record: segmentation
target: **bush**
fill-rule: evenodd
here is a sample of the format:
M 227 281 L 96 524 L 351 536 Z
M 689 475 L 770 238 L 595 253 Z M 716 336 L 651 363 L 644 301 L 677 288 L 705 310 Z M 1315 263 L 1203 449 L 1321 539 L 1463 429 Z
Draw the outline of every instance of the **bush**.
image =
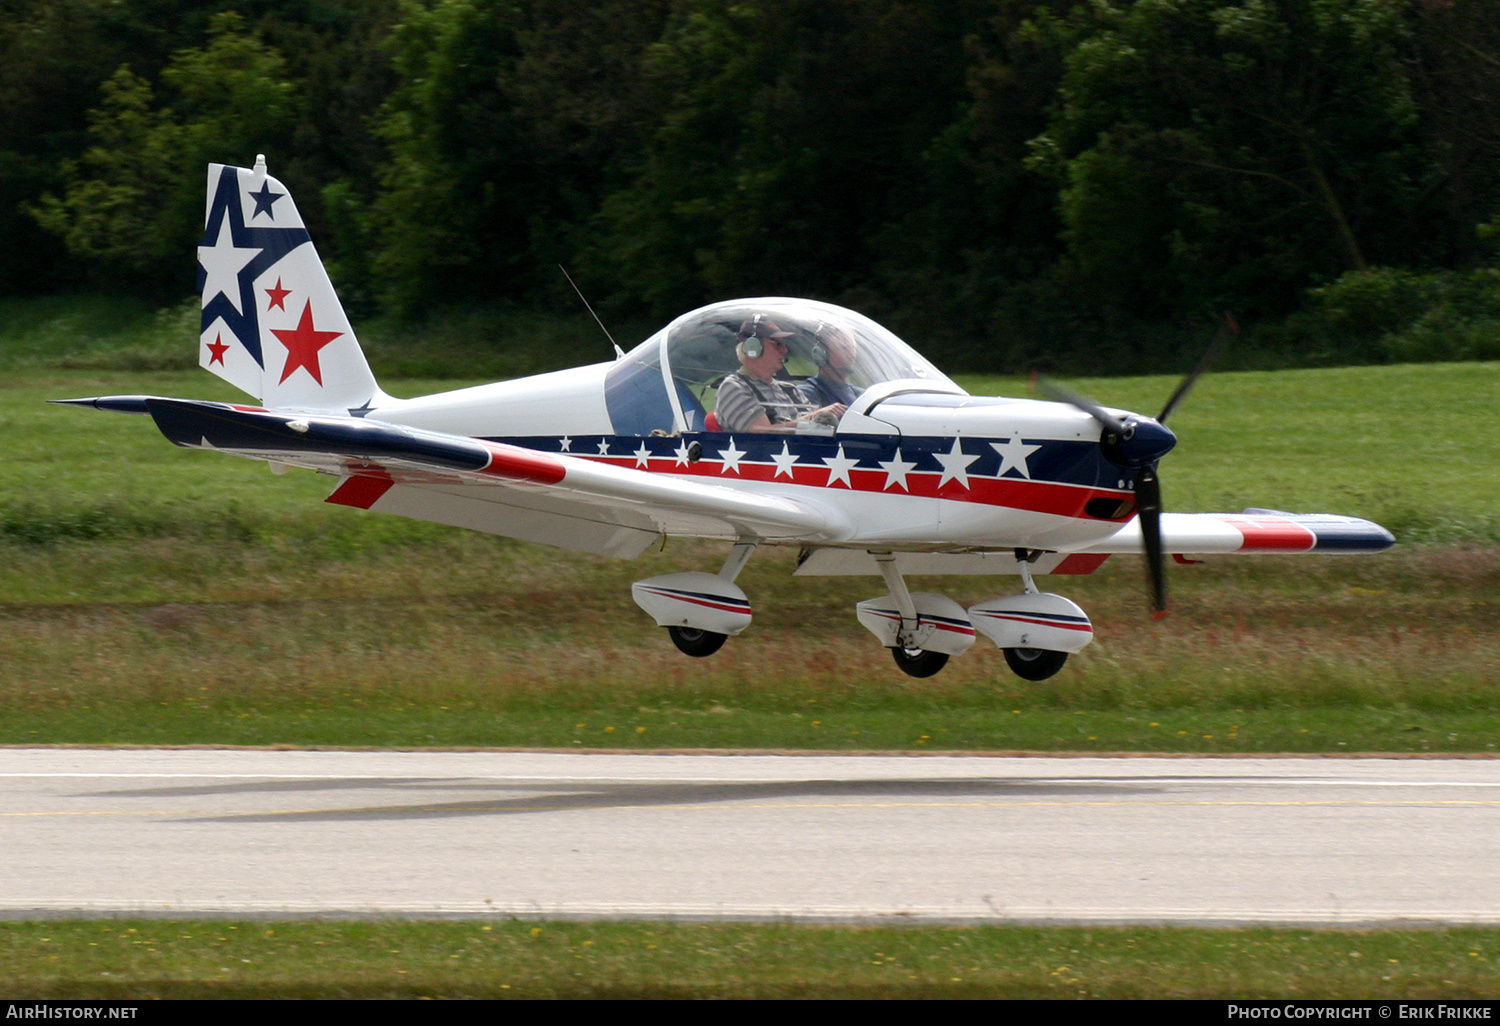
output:
M 1349 272 L 1327 286 L 1309 290 L 1307 307 L 1280 326 L 1263 328 L 1259 336 L 1268 345 L 1283 352 L 1288 364 L 1321 365 L 1500 359 L 1500 269 L 1484 268 L 1466 272 L 1447 271 L 1421 272 L 1392 268 L 1372 268 Z

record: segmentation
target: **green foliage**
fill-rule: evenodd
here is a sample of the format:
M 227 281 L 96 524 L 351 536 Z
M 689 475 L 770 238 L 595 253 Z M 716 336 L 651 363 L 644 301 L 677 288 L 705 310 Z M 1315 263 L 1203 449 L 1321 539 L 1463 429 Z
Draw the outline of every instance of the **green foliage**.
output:
M 290 186 L 347 305 L 360 317 L 390 312 L 418 326 L 488 309 L 573 311 L 560 262 L 617 318 L 658 320 L 729 294 L 795 294 L 846 302 L 884 320 L 951 368 L 1133 372 L 1170 362 L 1202 334 L 1204 314 L 1231 308 L 1251 329 L 1239 350 L 1246 366 L 1484 355 L 1491 318 L 1482 227 L 1500 215 L 1500 5 L 1402 0 L 774 0 L 210 0 L 6 0 L 0 24 L 0 237 L 0 293 L 25 294 L 106 281 L 160 305 L 189 290 L 205 163 L 249 163 L 258 151 Z M 1387 328 L 1384 292 L 1434 291 L 1420 315 Z M 1425 285 L 1354 283 L 1369 268 L 1425 279 Z
M 381 243 L 372 270 L 392 308 L 406 314 L 442 301 L 506 298 L 565 290 L 555 264 L 568 258 L 568 234 L 585 230 L 611 166 L 631 161 L 633 134 L 643 129 L 635 99 L 639 53 L 659 30 L 667 4 L 638 0 L 582 5 L 564 0 L 542 0 L 522 5 L 489 0 L 442 0 L 429 6 L 407 3 L 387 42 L 398 81 L 385 104 L 376 129 L 391 151 L 370 218 Z
M 183 281 L 184 257 L 201 231 L 204 165 L 237 154 L 242 161 L 267 148 L 290 132 L 298 114 L 295 86 L 286 80 L 281 56 L 244 31 L 240 17 L 225 13 L 214 20 L 207 46 L 179 51 L 160 75 L 171 99 L 159 105 L 149 82 L 122 66 L 104 83 L 102 105 L 90 112 L 91 146 L 78 161 L 64 165 L 67 188 L 62 197 L 46 194 L 33 211 L 37 221 L 64 241 L 71 253 L 96 261 L 99 268 L 161 290 L 163 280 Z M 187 287 L 167 288 L 167 294 L 186 292 Z
M 801 0 L 743 4 L 718 0 L 681 4 L 659 40 L 645 51 L 644 68 L 654 101 L 654 128 L 630 182 L 604 199 L 600 215 L 607 233 L 590 255 L 598 273 L 663 316 L 712 296 L 779 293 L 838 297 L 866 284 L 882 227 L 900 214 L 922 182 L 921 154 L 947 125 L 962 94 L 963 38 L 982 6 L 974 3 L 896 2 L 832 5 Z
M 1052 123 L 1036 144 L 1035 165 L 1057 175 L 1069 254 L 1065 271 L 1108 305 L 1157 314 L 1228 301 L 1246 314 L 1285 313 L 1301 286 L 1368 263 L 1368 254 L 1436 255 L 1430 208 L 1423 203 L 1423 187 L 1437 175 L 1417 136 L 1418 111 L 1402 59 L 1405 31 L 1401 0 L 1243 0 L 1164 0 L 1152 3 L 1098 3 L 1075 15 L 1073 45 Z
M 1386 267 L 1347 272 L 1331 284 L 1310 291 L 1307 308 L 1289 318 L 1283 327 L 1262 331 L 1264 342 L 1283 353 L 1288 361 L 1310 365 L 1357 362 L 1386 363 L 1500 359 L 1500 270 L 1485 267 L 1466 272 L 1422 272 Z

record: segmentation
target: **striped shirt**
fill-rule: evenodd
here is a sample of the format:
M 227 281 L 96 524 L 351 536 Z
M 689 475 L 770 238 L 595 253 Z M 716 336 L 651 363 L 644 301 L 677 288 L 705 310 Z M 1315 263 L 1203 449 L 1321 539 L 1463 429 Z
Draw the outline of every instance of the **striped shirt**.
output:
M 764 414 L 772 424 L 794 421 L 798 415 L 813 408 L 793 384 L 774 380 L 768 384 L 742 373 L 735 373 L 725 378 L 717 388 L 716 413 L 721 431 L 746 432 Z

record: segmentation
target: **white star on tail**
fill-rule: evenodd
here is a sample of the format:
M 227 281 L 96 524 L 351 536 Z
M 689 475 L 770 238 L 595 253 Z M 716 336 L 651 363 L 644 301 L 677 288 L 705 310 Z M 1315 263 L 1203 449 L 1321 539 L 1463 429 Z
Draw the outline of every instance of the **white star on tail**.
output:
M 784 474 L 795 481 L 793 466 L 801 457 L 790 453 L 788 444 L 784 439 L 782 452 L 778 454 L 771 454 L 771 458 L 778 468 L 772 478 Z
M 1001 462 L 995 477 L 1002 477 L 1009 469 L 1015 469 L 1025 478 L 1029 480 L 1031 476 L 1027 462 L 1029 455 L 1039 450 L 1042 445 L 1025 445 L 1019 435 L 1002 444 L 993 442 L 989 443 L 1001 457 Z
M 748 452 L 737 449 L 731 435 L 728 447 L 720 450 L 719 456 L 722 461 L 721 474 L 732 470 L 735 474 L 740 474 L 739 462 Z
M 646 444 L 642 441 L 638 450 L 634 452 L 637 467 L 647 467 L 651 453 Z
M 962 452 L 960 439 L 955 437 L 951 451 L 947 453 L 933 453 L 933 455 L 943 467 L 943 472 L 937 485 L 938 489 L 951 480 L 955 480 L 966 489 L 970 488 L 967 468 L 980 457 Z
M 898 485 L 904 490 L 909 490 L 906 479 L 908 472 L 915 468 L 916 463 L 903 461 L 899 448 L 891 461 L 878 463 L 879 467 L 887 473 L 887 479 L 883 489 L 889 490 L 893 485 Z
M 830 472 L 826 485 L 830 487 L 841 480 L 848 487 L 852 488 L 849 471 L 857 465 L 858 460 L 846 458 L 841 444 L 836 456 L 821 458 L 828 467 Z
M 210 247 L 198 246 L 198 259 L 206 274 L 205 285 L 202 294 L 202 305 L 205 306 L 220 294 L 225 295 L 236 309 L 243 313 L 239 280 L 240 271 L 261 253 L 261 248 L 236 248 L 233 243 L 231 229 L 226 216 L 220 219 L 219 232 L 214 245 Z

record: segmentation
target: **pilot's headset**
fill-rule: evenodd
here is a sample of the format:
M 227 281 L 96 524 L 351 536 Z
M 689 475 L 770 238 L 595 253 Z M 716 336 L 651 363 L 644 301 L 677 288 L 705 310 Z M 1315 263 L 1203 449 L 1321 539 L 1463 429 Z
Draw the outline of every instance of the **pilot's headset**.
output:
M 745 357 L 752 360 L 760 358 L 764 352 L 764 341 L 759 335 L 762 313 L 755 313 L 749 332 L 739 343 Z
M 829 327 L 825 321 L 820 320 L 813 332 L 813 340 L 809 354 L 815 366 L 820 367 L 826 366 L 829 358 L 829 351 L 826 343 L 823 338 L 823 332 Z

